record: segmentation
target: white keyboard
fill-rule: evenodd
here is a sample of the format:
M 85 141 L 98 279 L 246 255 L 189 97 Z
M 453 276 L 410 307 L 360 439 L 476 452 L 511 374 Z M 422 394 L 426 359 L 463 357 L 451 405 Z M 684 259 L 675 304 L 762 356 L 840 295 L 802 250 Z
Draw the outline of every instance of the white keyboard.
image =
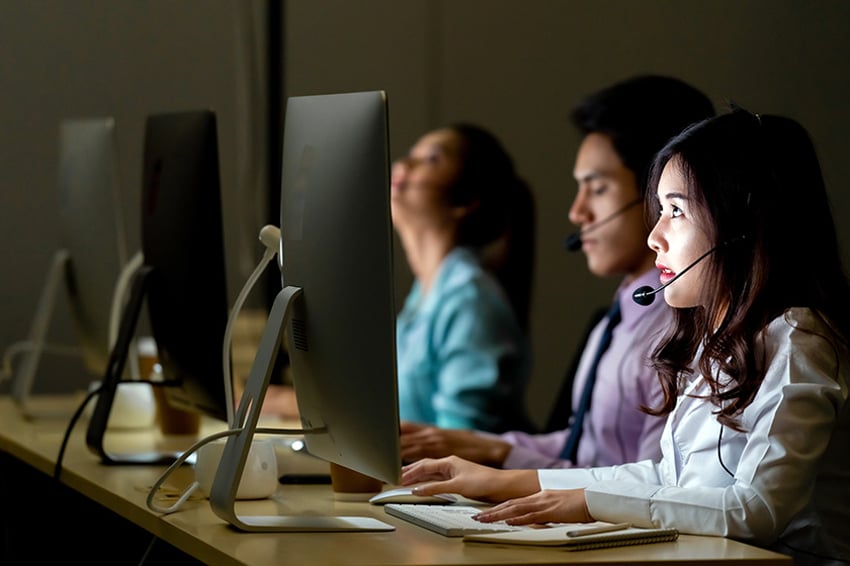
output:
M 474 506 L 453 505 L 414 504 L 389 503 L 384 505 L 385 512 L 402 519 L 447 537 L 461 537 L 467 534 L 475 534 L 524 530 L 532 528 L 528 526 L 512 526 L 503 522 L 489 523 L 483 523 L 471 518 L 482 510 Z

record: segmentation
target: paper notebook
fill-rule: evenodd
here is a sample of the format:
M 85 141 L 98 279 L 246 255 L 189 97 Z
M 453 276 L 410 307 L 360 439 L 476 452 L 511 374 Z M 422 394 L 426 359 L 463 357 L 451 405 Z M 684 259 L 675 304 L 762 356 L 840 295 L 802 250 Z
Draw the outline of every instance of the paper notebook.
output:
M 671 528 L 655 528 L 649 529 L 626 526 L 615 527 L 609 523 L 598 522 L 590 524 L 561 526 L 508 532 L 479 534 L 468 534 L 463 537 L 464 542 L 474 542 L 538 546 L 558 546 L 568 550 L 580 550 L 673 541 L 678 538 L 678 530 Z M 601 528 L 618 528 L 604 532 L 595 532 Z

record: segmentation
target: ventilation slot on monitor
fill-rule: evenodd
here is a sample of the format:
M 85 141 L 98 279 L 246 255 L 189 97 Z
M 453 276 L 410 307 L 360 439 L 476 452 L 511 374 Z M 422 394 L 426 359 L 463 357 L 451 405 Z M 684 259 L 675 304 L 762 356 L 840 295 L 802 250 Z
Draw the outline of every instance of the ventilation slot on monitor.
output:
M 296 349 L 303 351 L 309 351 L 306 329 L 306 322 L 302 319 L 297 319 L 293 318 L 292 323 L 293 339 L 293 343 Z

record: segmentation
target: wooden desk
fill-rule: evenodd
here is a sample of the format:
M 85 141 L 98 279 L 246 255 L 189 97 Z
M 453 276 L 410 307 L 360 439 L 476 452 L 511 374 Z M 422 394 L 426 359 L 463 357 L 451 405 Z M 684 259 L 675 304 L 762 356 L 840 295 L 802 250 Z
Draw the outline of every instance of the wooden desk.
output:
M 381 508 L 367 504 L 335 501 L 329 486 L 281 486 L 273 499 L 251 502 L 239 502 L 239 511 L 247 514 L 311 513 L 373 516 L 396 527 L 394 532 L 366 533 L 247 533 L 236 531 L 212 513 L 206 500 L 189 501 L 179 512 L 164 516 L 149 512 L 145 503 L 148 490 L 165 468 L 154 466 L 103 466 L 84 444 L 85 421 L 76 425 L 65 455 L 61 482 L 75 492 L 204 563 L 219 565 L 311 564 L 402 565 L 565 564 L 569 563 L 626 564 L 645 562 L 657 564 L 736 564 L 791 565 L 788 557 L 723 538 L 682 536 L 675 542 L 575 552 L 546 548 L 513 548 L 471 544 L 436 534 L 385 514 Z M 23 463 L 36 475 L 52 474 L 64 430 L 64 423 L 55 421 L 27 422 L 21 419 L 11 399 L 0 397 L 0 451 Z M 192 468 L 184 467 L 172 476 L 169 482 L 180 489 L 192 480 Z M 150 439 L 153 432 L 124 435 Z

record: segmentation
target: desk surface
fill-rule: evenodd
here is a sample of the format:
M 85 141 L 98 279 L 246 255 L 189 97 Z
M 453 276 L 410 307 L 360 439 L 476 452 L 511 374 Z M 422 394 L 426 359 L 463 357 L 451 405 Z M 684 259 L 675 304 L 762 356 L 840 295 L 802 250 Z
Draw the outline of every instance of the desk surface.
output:
M 299 514 L 356 515 L 371 516 L 395 526 L 396 531 L 372 533 L 243 533 L 232 528 L 212 512 L 206 499 L 189 500 L 180 511 L 163 517 L 150 511 L 145 504 L 148 490 L 165 468 L 158 466 L 105 466 L 85 447 L 84 436 L 87 422 L 81 421 L 76 425 L 65 453 L 62 483 L 205 563 L 222 565 L 239 564 L 263 565 L 268 564 L 436 565 L 445 564 L 565 564 L 569 563 L 624 564 L 644 562 L 667 564 L 712 564 L 722 561 L 729 564 L 757 563 L 765 565 L 792 563 L 789 557 L 726 539 L 682 535 L 676 542 L 574 552 L 550 548 L 519 548 L 471 544 L 436 534 L 388 515 L 381 508 L 365 503 L 335 501 L 328 485 L 280 486 L 274 497 L 268 500 L 237 503 L 237 513 L 250 515 Z M 45 474 L 52 475 L 66 423 L 57 420 L 25 421 L 10 398 L 0 396 L 0 449 Z M 152 430 L 133 433 L 108 433 L 107 442 L 152 443 L 161 441 Z M 193 480 L 193 470 L 187 466 L 172 474 L 168 484 L 180 491 Z

